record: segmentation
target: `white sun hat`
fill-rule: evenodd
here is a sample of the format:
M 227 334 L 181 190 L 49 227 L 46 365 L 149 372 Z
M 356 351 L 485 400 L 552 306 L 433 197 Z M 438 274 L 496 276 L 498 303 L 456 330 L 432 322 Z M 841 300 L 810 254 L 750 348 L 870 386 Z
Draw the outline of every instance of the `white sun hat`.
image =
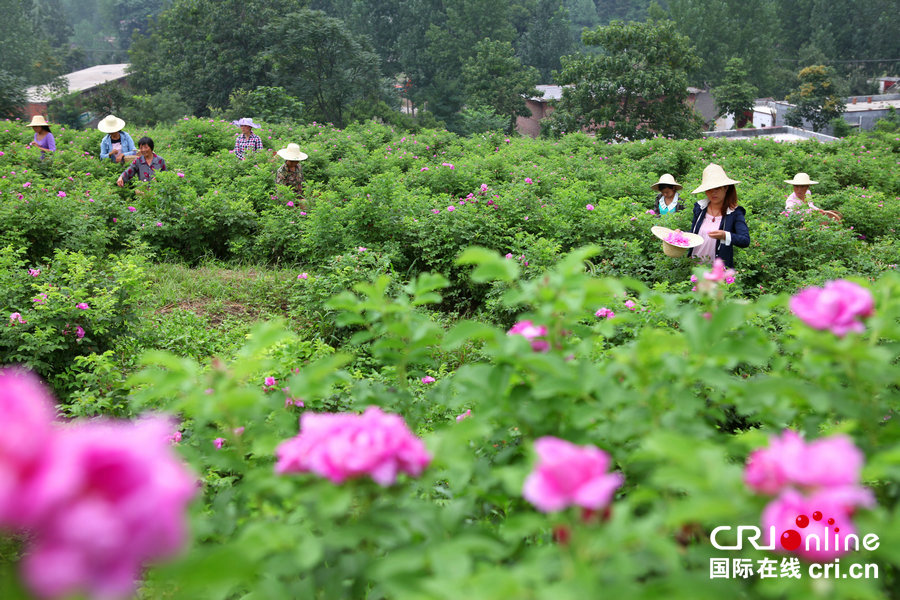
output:
M 294 143 L 289 143 L 286 148 L 280 150 L 276 153 L 285 160 L 296 161 L 301 161 L 305 160 L 309 157 L 300 150 L 299 144 Z
M 672 186 L 676 191 L 681 190 L 683 186 L 675 181 L 674 177 L 671 174 L 667 173 L 662 175 L 657 183 L 651 185 L 651 189 L 654 189 L 655 191 L 659 191 L 659 185 L 664 184 Z
M 716 188 L 740 183 L 739 181 L 731 179 L 726 175 L 724 170 L 719 164 L 711 163 L 703 170 L 701 185 L 692 191 L 692 193 L 699 193 Z
M 102 132 L 108 134 L 120 131 L 125 127 L 125 121 L 113 115 L 109 115 L 98 123 L 97 128 Z
M 804 172 L 800 172 L 795 175 L 793 179 L 789 180 L 783 180 L 788 184 L 802 186 L 816 185 L 819 182 L 811 180 L 808 174 Z

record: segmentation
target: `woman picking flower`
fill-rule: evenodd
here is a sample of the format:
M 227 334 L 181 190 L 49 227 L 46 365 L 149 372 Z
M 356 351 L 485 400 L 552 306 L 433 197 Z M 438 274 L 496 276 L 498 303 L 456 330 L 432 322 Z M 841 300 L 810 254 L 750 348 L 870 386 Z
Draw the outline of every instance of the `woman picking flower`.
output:
M 730 179 L 720 165 L 712 163 L 704 169 L 701 184 L 692 193 L 705 192 L 706 198 L 696 202 L 693 208 L 693 217 L 691 231 L 703 237 L 703 243 L 689 251 L 690 255 L 712 263 L 715 258 L 721 258 L 727 267 L 734 268 L 734 247 L 747 248 L 750 243 L 749 231 L 745 219 L 746 210 L 739 205 L 735 184 L 740 182 Z

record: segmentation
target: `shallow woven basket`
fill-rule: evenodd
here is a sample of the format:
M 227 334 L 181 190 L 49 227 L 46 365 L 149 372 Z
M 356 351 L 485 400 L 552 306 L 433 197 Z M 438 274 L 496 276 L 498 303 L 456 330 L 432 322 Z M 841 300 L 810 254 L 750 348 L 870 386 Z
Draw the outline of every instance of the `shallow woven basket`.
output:
M 687 253 L 687 248 L 676 246 L 663 241 L 662 244 L 663 251 L 667 256 L 674 257 L 684 257 Z

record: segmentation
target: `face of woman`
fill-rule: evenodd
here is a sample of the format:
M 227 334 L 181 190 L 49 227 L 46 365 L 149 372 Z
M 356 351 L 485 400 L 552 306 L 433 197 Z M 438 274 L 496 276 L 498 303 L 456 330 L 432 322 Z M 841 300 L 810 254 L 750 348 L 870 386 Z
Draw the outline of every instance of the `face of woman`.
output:
M 285 162 L 288 169 L 289 170 L 293 171 L 297 169 L 299 163 L 298 161 L 286 160 Z
M 675 194 L 675 191 L 673 187 L 665 185 L 660 185 L 659 190 L 663 197 L 666 199 L 667 203 L 673 199 Z
M 121 136 L 120 137 L 120 132 L 117 131 L 110 134 L 110 139 L 117 142 L 120 140 Z
M 153 151 L 148 144 L 144 144 L 139 147 L 139 149 L 143 157 L 149 162 L 153 155 Z
M 32 128 L 36 135 L 37 134 L 41 133 L 42 129 L 40 126 L 32 126 Z
M 794 193 L 797 198 L 802 200 L 805 196 L 809 188 L 809 185 L 794 185 L 793 188 Z
M 721 187 L 713 188 L 705 191 L 706 196 L 708 200 L 711 205 L 721 205 L 724 201 L 727 189 L 725 185 Z
M 252 127 L 248 125 L 241 125 L 240 127 L 244 137 L 249 137 L 252 133 Z

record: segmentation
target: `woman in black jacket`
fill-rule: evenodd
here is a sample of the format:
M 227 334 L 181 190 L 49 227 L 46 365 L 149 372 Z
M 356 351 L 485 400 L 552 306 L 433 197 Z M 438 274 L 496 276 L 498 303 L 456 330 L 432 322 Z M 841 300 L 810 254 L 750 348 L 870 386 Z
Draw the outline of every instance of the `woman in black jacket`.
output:
M 713 163 L 704 168 L 701 185 L 691 193 L 705 192 L 706 198 L 694 203 L 691 231 L 704 239 L 704 243 L 690 250 L 689 255 L 712 262 L 716 258 L 721 258 L 727 267 L 734 268 L 734 247 L 747 248 L 751 242 L 745 218 L 746 210 L 739 205 L 735 185 L 740 182 L 728 178 L 721 166 Z

